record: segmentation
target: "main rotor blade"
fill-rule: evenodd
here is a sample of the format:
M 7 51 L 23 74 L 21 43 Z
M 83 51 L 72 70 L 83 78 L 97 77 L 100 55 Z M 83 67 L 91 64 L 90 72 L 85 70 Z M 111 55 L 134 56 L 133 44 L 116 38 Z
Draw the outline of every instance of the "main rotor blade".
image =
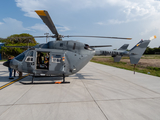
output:
M 100 45 L 96 46 L 90 46 L 91 48 L 102 47 L 112 47 L 112 45 Z
M 133 38 L 129 38 L 117 37 L 112 37 L 100 36 L 82 36 L 76 35 L 68 36 L 70 35 L 66 36 L 62 36 L 65 37 L 86 37 L 99 38 L 104 38 L 117 39 L 122 39 L 131 40 Z
M 50 17 L 50 16 L 47 11 L 43 10 L 37 10 L 35 11 L 43 21 L 48 27 L 51 31 L 51 32 L 57 36 L 59 35 L 55 26 L 51 18 Z

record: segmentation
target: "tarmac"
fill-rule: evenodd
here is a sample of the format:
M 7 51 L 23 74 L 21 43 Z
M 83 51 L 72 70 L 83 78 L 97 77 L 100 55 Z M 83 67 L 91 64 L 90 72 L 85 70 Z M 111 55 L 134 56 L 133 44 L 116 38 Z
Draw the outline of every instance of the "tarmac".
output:
M 160 120 L 160 77 L 157 77 L 145 74 L 137 73 L 134 76 L 133 71 L 130 71 L 117 68 L 99 64 L 95 63 L 89 62 L 81 71 L 65 79 L 71 83 L 67 84 L 52 84 L 53 81 L 62 81 L 61 78 L 35 78 L 35 84 L 23 84 L 18 81 L 11 84 L 7 86 L 0 90 L 0 120 Z M 0 87 L 4 86 L 4 85 L 13 81 L 8 79 L 8 68 L 4 67 L 0 62 Z M 27 76 L 20 81 L 25 82 L 31 82 L 31 76 Z M 19 79 L 17 77 L 13 80 Z

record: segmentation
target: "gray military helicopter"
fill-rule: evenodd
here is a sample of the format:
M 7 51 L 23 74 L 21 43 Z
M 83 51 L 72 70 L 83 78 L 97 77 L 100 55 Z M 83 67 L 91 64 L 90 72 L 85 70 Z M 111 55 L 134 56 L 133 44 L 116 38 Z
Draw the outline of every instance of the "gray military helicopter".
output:
M 63 82 L 61 83 L 66 83 L 65 81 L 65 77 L 76 73 L 84 67 L 92 58 L 95 54 L 95 49 L 93 48 L 100 47 L 109 47 L 112 45 L 91 46 L 88 45 L 83 43 L 71 40 L 66 41 L 62 41 L 62 38 L 67 37 L 85 37 L 102 38 L 119 39 L 123 39 L 130 40 L 131 38 L 112 37 L 96 36 L 80 36 L 76 35 L 72 36 L 63 36 L 58 33 L 56 28 L 51 19 L 47 11 L 43 10 L 37 10 L 35 11 L 43 21 L 49 28 L 54 35 L 52 36 L 48 36 L 49 37 L 56 38 L 56 41 L 51 41 L 47 43 L 37 45 L 29 49 L 17 56 L 9 62 L 6 62 L 2 65 L 9 67 L 9 66 L 14 69 L 21 72 L 29 73 L 33 74 L 32 80 L 32 84 L 34 80 L 34 76 L 42 74 L 44 74 L 48 76 L 56 76 L 63 77 Z M 131 56 L 133 63 L 135 62 L 137 58 L 141 57 L 136 55 L 144 48 L 142 47 L 147 47 L 147 45 L 143 46 L 141 42 L 141 45 L 140 45 L 132 50 L 136 49 L 136 52 L 131 52 Z M 34 36 L 34 38 L 39 38 L 46 37 L 46 36 Z M 30 38 L 28 37 L 22 37 L 25 38 Z
M 132 64 L 137 64 L 144 52 L 145 52 L 146 48 L 150 42 L 152 40 L 156 38 L 156 36 L 153 36 L 148 39 L 150 40 L 145 40 L 141 39 L 131 50 L 127 50 L 127 49 L 129 45 L 130 44 L 125 44 L 118 49 L 119 50 L 107 51 L 101 51 L 103 50 L 99 51 L 96 51 L 96 55 L 110 55 L 114 58 L 114 62 L 119 62 L 123 56 L 129 56 L 130 58 L 131 65 Z
M 105 55 L 106 56 L 107 55 L 111 55 L 113 58 L 118 57 L 116 56 L 121 54 L 119 53 L 122 53 L 126 51 L 129 45 L 130 44 L 126 44 L 122 45 L 118 50 L 107 51 L 105 50 L 96 50 L 95 56 L 96 55 Z M 115 59 L 114 60 L 114 62 L 119 62 L 120 60 L 119 61 Z

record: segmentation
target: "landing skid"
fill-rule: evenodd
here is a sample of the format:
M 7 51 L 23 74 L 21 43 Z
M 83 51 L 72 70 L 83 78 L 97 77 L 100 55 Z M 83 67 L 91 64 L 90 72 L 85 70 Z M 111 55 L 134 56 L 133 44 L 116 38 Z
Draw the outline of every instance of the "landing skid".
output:
M 35 76 L 33 74 L 32 78 L 32 81 L 29 83 L 19 82 L 26 85 L 29 84 L 64 84 L 71 83 L 66 81 L 65 80 L 65 75 L 63 73 L 63 77 L 62 75 L 63 79 L 63 81 L 61 83 L 60 81 L 54 82 L 48 82 L 38 83 L 34 83 L 34 80 Z M 61 77 L 59 76 L 51 76 L 54 77 Z M 45 76 L 48 77 L 50 76 Z

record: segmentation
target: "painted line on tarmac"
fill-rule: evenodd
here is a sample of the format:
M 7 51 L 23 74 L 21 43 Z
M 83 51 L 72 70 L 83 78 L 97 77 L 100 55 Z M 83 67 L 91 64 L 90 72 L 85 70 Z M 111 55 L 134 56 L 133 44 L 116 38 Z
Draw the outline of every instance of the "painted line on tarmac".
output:
M 0 87 L 0 91 L 1 90 L 6 87 L 22 79 L 30 75 L 30 74 L 31 73 L 27 74 L 26 75 L 19 78 L 8 83 Z

